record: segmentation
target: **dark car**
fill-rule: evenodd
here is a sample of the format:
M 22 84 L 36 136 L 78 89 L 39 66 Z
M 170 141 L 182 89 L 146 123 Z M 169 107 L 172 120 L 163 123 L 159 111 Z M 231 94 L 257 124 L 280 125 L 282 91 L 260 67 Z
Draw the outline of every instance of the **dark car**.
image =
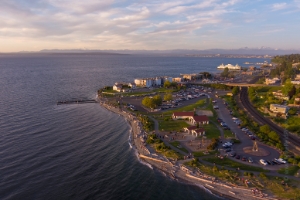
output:
M 224 151 L 226 152 L 230 152 L 231 150 L 231 148 L 228 148 Z
M 240 155 L 236 155 L 235 157 L 236 159 L 240 159 Z
M 231 152 L 230 155 L 231 157 L 235 157 L 236 155 L 236 153 L 235 152 Z
M 273 161 L 271 161 L 272 165 L 274 165 L 279 164 L 277 162 Z
M 243 161 L 247 161 L 247 158 L 244 156 L 242 156 L 241 160 Z
M 264 160 L 269 164 L 267 165 L 271 165 L 271 162 L 267 160 Z

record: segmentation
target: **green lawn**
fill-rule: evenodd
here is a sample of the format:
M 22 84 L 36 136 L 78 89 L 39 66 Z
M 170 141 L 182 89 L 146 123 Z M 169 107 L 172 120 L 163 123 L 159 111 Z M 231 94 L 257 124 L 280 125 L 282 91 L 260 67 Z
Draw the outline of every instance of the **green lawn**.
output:
M 290 166 L 286 168 L 285 167 L 280 169 L 279 171 L 278 169 L 278 173 L 282 174 L 291 175 L 295 175 L 298 171 L 300 169 L 299 166 L 295 165 L 296 166 Z
M 129 96 L 136 95 L 136 96 L 148 94 L 154 93 L 153 94 L 155 93 L 151 91 L 147 92 L 135 92 L 123 93 L 119 93 L 124 96 Z
M 158 123 L 159 121 L 159 129 L 165 131 L 180 131 L 185 127 L 191 126 L 189 125 L 183 120 L 171 120 L 171 119 L 167 121 L 163 120 L 159 120 Z
M 233 138 L 236 136 L 229 130 L 224 130 L 224 138 Z
M 261 172 L 268 172 L 268 170 L 265 170 L 259 167 L 250 166 L 248 165 L 233 161 L 231 159 L 227 158 L 219 159 L 221 158 L 212 157 L 210 158 L 204 158 L 203 160 L 223 166 L 230 167 L 235 169 L 240 168 L 241 170 L 245 170 Z
M 205 129 L 205 136 L 209 139 L 215 138 L 219 138 L 220 134 L 220 132 L 216 125 L 215 125 L 211 123 L 210 124 L 206 124 L 201 126 L 202 127 Z
M 207 100 L 203 99 L 198 101 L 194 104 L 192 104 L 184 107 L 169 111 L 163 112 L 165 116 L 166 115 L 170 115 L 174 112 L 190 111 L 194 111 L 195 108 L 201 107 L 207 102 L 205 101 Z
M 175 141 L 169 143 L 171 144 L 171 145 L 179 149 L 184 152 L 189 153 L 188 150 L 182 147 L 177 147 L 182 145 L 179 143 L 181 142 Z
M 197 152 L 193 152 L 194 157 L 200 157 L 210 155 L 216 154 L 216 151 L 208 151 L 208 154 L 205 154 L 204 151 L 199 151 Z
M 176 89 L 164 88 L 158 88 L 153 90 L 154 92 L 169 93 L 176 92 L 177 90 Z

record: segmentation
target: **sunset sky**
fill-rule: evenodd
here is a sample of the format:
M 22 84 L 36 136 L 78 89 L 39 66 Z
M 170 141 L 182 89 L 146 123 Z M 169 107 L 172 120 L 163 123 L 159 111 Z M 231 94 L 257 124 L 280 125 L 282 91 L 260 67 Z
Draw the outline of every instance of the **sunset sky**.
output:
M 0 0 L 0 52 L 29 51 L 37 51 L 43 49 L 99 49 L 103 50 L 116 49 L 148 50 L 183 49 L 200 49 L 221 48 L 226 49 L 247 47 L 256 48 L 261 46 L 284 49 L 300 49 L 300 0 L 285 1 L 267 0 L 207 0 L 203 1 L 195 0 L 122 0 L 116 1 L 102 0 Z

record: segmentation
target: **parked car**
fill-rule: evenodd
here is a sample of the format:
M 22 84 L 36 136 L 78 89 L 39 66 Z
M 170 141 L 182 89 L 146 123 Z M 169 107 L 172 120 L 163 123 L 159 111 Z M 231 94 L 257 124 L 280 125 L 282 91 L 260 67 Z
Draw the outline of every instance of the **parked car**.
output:
M 260 159 L 260 163 L 265 166 L 269 164 L 263 159 Z
M 240 155 L 236 155 L 235 157 L 236 159 L 240 159 Z
M 253 159 L 250 157 L 248 157 L 248 161 L 249 163 L 253 163 Z
M 236 155 L 236 153 L 235 152 L 231 152 L 229 155 L 232 157 L 235 157 Z
M 277 161 L 283 164 L 286 164 L 286 161 L 284 159 L 280 158 L 278 159 L 277 160 Z
M 247 158 L 244 156 L 242 156 L 241 160 L 243 161 L 247 161 Z

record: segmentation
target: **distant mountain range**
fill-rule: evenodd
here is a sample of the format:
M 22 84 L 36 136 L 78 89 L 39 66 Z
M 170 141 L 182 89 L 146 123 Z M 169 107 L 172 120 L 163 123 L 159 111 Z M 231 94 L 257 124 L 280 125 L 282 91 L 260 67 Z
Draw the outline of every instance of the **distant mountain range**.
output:
M 63 54 L 96 54 L 113 55 L 128 54 L 151 55 L 159 55 L 166 56 L 170 55 L 181 56 L 196 56 L 203 57 L 201 56 L 217 57 L 221 57 L 225 56 L 226 57 L 231 55 L 242 56 L 267 56 L 265 55 L 272 56 L 278 55 L 295 54 L 300 54 L 300 49 L 298 50 L 293 49 L 289 50 L 283 49 L 274 49 L 266 47 L 256 48 L 250 48 L 244 47 L 246 48 L 234 49 L 218 49 L 196 50 L 183 49 L 165 50 L 130 50 L 126 49 L 122 50 L 97 50 L 75 49 L 46 49 L 39 51 L 35 52 L 31 52 L 23 51 L 17 53 L 32 54 L 30 53 L 58 54 L 56 53 Z

